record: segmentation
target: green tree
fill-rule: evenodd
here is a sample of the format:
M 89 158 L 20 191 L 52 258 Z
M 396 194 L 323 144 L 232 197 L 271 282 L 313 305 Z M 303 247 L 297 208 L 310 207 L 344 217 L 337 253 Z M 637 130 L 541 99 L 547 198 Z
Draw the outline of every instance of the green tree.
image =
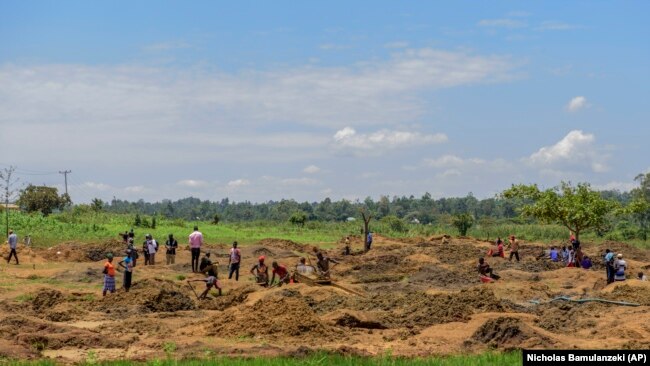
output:
M 591 229 L 599 229 L 607 225 L 607 216 L 616 209 L 617 203 L 603 198 L 598 191 L 593 191 L 588 183 L 580 183 L 575 187 L 566 182 L 562 182 L 560 186 L 541 191 L 536 185 L 513 185 L 510 189 L 503 191 L 502 196 L 508 199 L 516 198 L 523 199 L 525 203 L 521 208 L 521 215 L 529 217 L 533 217 L 544 223 L 556 223 L 562 225 L 574 233 L 577 240 L 583 231 Z
M 634 220 L 639 226 L 639 237 L 645 241 L 647 240 L 648 234 L 650 227 L 650 173 L 640 174 L 635 178 L 635 181 L 639 182 L 639 187 L 635 188 L 631 191 L 633 201 L 626 207 L 626 211 L 631 214 Z
M 305 212 L 301 211 L 297 211 L 293 213 L 289 219 L 289 222 L 295 225 L 299 225 L 304 226 L 307 219 L 307 216 Z
M 103 209 L 105 204 L 102 200 L 98 198 L 94 198 L 91 202 L 91 207 L 93 211 L 97 212 L 101 212 Z
M 408 231 L 408 227 L 406 223 L 401 219 L 394 215 L 384 216 L 380 221 L 389 227 L 391 231 L 402 233 Z
M 213 217 L 213 219 L 211 223 L 215 225 L 219 225 L 218 224 L 220 220 L 220 217 L 218 213 L 217 215 L 216 212 Z
M 134 226 L 139 227 L 141 226 L 142 222 L 141 218 L 139 214 L 136 214 L 135 217 L 134 222 Z
M 55 210 L 60 210 L 70 203 L 69 196 L 65 195 L 59 196 L 57 188 L 44 186 L 36 186 L 31 184 L 21 191 L 18 203 L 26 212 L 41 212 L 42 214 L 47 216 Z
M 459 232 L 460 236 L 466 236 L 467 232 L 474 224 L 474 220 L 473 216 L 468 213 L 462 213 L 454 215 L 452 220 L 452 224 Z

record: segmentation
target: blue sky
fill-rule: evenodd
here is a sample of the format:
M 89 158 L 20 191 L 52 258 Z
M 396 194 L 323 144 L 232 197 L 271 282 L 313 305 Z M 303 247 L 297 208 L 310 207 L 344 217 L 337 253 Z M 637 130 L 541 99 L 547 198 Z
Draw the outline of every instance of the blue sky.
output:
M 562 180 L 587 181 L 598 188 L 631 189 L 635 174 L 648 171 L 650 52 L 650 27 L 646 20 L 650 3 L 643 1 L 501 2 L 298 2 L 50 1 L 2 1 L 0 9 L 0 165 L 18 165 L 21 181 L 63 186 L 58 170 L 72 169 L 70 189 L 73 200 L 81 203 L 94 197 L 156 200 L 189 196 L 259 201 L 283 198 L 310 200 L 407 195 L 459 196 L 472 192 L 479 197 L 489 197 L 514 183 L 536 183 L 551 187 Z

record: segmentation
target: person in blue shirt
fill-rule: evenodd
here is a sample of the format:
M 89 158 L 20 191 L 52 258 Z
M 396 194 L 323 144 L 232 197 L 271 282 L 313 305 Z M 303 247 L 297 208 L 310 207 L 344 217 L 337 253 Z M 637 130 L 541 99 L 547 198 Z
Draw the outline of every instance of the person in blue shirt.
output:
M 9 230 L 9 235 L 7 239 L 7 243 L 9 244 L 10 249 L 10 253 L 8 257 L 6 259 L 7 263 L 9 263 L 13 255 L 14 259 L 15 257 L 16 265 L 20 264 L 18 259 L 16 250 L 17 248 L 18 239 L 17 235 L 12 231 L 14 230 Z
M 555 247 L 551 247 L 549 254 L 550 259 L 554 262 L 558 262 L 559 258 L 559 256 L 558 252 Z
M 369 232 L 366 241 L 366 251 L 368 251 L 372 248 L 371 247 L 373 241 L 372 232 Z
M 591 259 L 587 256 L 585 255 L 582 260 L 581 263 L 581 267 L 584 269 L 588 270 L 592 267 L 592 263 Z
M 126 292 L 128 292 L 131 286 L 132 278 L 132 274 L 134 265 L 134 261 L 132 258 L 132 252 L 130 249 L 126 249 L 126 257 L 121 261 L 117 264 L 124 269 L 124 273 L 123 286 Z
M 607 278 L 607 283 L 609 284 L 614 282 L 614 260 L 615 258 L 614 254 L 610 249 L 606 249 L 604 257 L 604 263 L 606 268 Z

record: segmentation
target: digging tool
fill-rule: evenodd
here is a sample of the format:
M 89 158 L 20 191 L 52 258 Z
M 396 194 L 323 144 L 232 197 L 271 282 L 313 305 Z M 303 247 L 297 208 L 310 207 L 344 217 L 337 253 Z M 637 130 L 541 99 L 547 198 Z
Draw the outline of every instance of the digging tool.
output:
M 195 290 L 191 284 L 189 280 L 187 280 L 187 284 L 195 295 L 198 301 L 200 299 L 198 294 L 197 294 Z

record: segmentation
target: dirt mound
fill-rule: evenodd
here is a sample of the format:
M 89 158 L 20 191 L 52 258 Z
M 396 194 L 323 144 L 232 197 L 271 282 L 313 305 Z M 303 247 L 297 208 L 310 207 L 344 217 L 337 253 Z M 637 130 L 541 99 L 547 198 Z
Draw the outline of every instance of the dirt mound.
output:
M 275 256 L 275 253 L 268 249 L 264 247 L 258 247 L 260 248 L 255 248 L 252 253 L 253 253 L 254 256 L 263 256 L 270 257 Z
M 92 310 L 110 313 L 116 310 L 134 314 L 144 312 L 172 312 L 184 310 L 192 310 L 197 307 L 192 299 L 194 296 L 189 288 L 173 281 L 154 278 L 140 281 L 134 282 L 129 292 L 120 294 L 120 296 L 113 296 L 111 301 L 107 301 L 97 300 L 92 303 Z
M 81 273 L 77 271 L 71 270 L 67 270 L 56 275 L 55 278 L 68 282 L 75 281 L 73 282 L 90 283 L 95 283 L 100 282 L 103 278 L 103 274 L 99 268 L 93 268 L 89 267 Z
M 641 305 L 650 306 L 650 287 L 646 286 L 632 286 L 628 284 L 620 284 L 615 287 L 611 292 L 602 292 L 601 297 L 611 300 L 618 301 L 624 301 L 628 302 L 637 303 Z
M 439 288 L 452 289 L 456 289 L 473 286 L 479 283 L 479 277 L 473 267 L 460 268 L 456 267 L 449 268 L 435 265 L 429 265 L 423 267 L 409 278 L 409 282 L 423 284 Z
M 112 253 L 116 256 L 121 256 L 126 248 L 124 244 L 118 240 L 110 239 L 101 243 L 88 243 L 66 242 L 47 249 L 47 260 L 75 262 L 99 261 L 106 258 L 106 253 Z
M 37 294 L 32 301 L 32 309 L 36 312 L 40 312 L 44 310 L 52 308 L 53 306 L 62 302 L 65 300 L 65 296 L 59 291 L 51 289 L 47 289 L 43 288 L 38 291 Z
M 586 303 L 582 304 L 562 302 L 554 302 L 540 306 L 537 310 L 537 314 L 539 318 L 535 321 L 540 328 L 557 333 L 572 333 L 578 330 L 583 329 L 594 328 L 597 324 L 594 319 L 594 315 L 607 311 L 607 305 L 596 303 Z
M 270 247 L 288 250 L 291 251 L 303 253 L 311 253 L 313 247 L 309 245 L 297 243 L 290 240 L 269 238 L 258 241 L 258 245 L 265 247 Z
M 60 349 L 66 347 L 72 347 L 84 349 L 91 348 L 122 348 L 127 346 L 127 342 L 115 339 L 115 337 L 106 337 L 97 332 L 65 326 L 34 320 L 26 317 L 13 315 L 0 320 L 0 337 L 28 347 L 33 347 L 40 351 L 46 349 Z
M 603 243 L 596 246 L 587 246 L 586 251 L 591 254 L 596 248 L 596 252 L 591 255 L 592 259 L 601 258 L 604 253 L 605 249 L 609 249 L 615 253 L 623 253 L 626 259 L 632 259 L 632 260 L 648 262 L 650 261 L 650 251 L 641 249 L 635 246 L 629 244 L 618 242 L 611 241 L 607 241 Z
M 303 341 L 310 337 L 322 338 L 331 338 L 335 331 L 323 322 L 307 304 L 302 298 L 294 297 L 285 297 L 275 295 L 257 301 L 254 305 L 239 309 L 233 308 L 229 309 L 209 326 L 207 335 L 226 337 L 252 337 L 279 336 L 300 337 Z
M 213 299 L 209 299 L 205 301 L 199 302 L 199 308 L 207 310 L 218 310 L 222 311 L 228 308 L 239 305 L 243 303 L 247 300 L 249 294 L 256 291 L 258 287 L 254 285 L 246 285 L 246 286 L 233 289 L 228 293 L 222 296 Z
M 488 320 L 478 328 L 469 340 L 469 344 L 475 343 L 488 345 L 490 348 L 511 349 L 516 349 L 532 347 L 547 347 L 553 343 L 548 337 L 541 336 L 531 328 L 523 323 L 520 319 L 509 317 L 499 317 L 497 318 Z
M 153 312 L 172 312 L 184 310 L 191 310 L 195 309 L 195 305 L 191 298 L 185 294 L 177 290 L 173 290 L 162 288 L 158 293 L 148 298 L 144 303 L 143 306 Z
M 358 314 L 356 315 L 348 312 L 344 312 L 334 317 L 333 321 L 335 325 L 343 327 L 352 328 L 375 329 L 385 329 L 388 328 L 380 322 L 375 320 L 369 319 L 365 319 L 366 317 Z

